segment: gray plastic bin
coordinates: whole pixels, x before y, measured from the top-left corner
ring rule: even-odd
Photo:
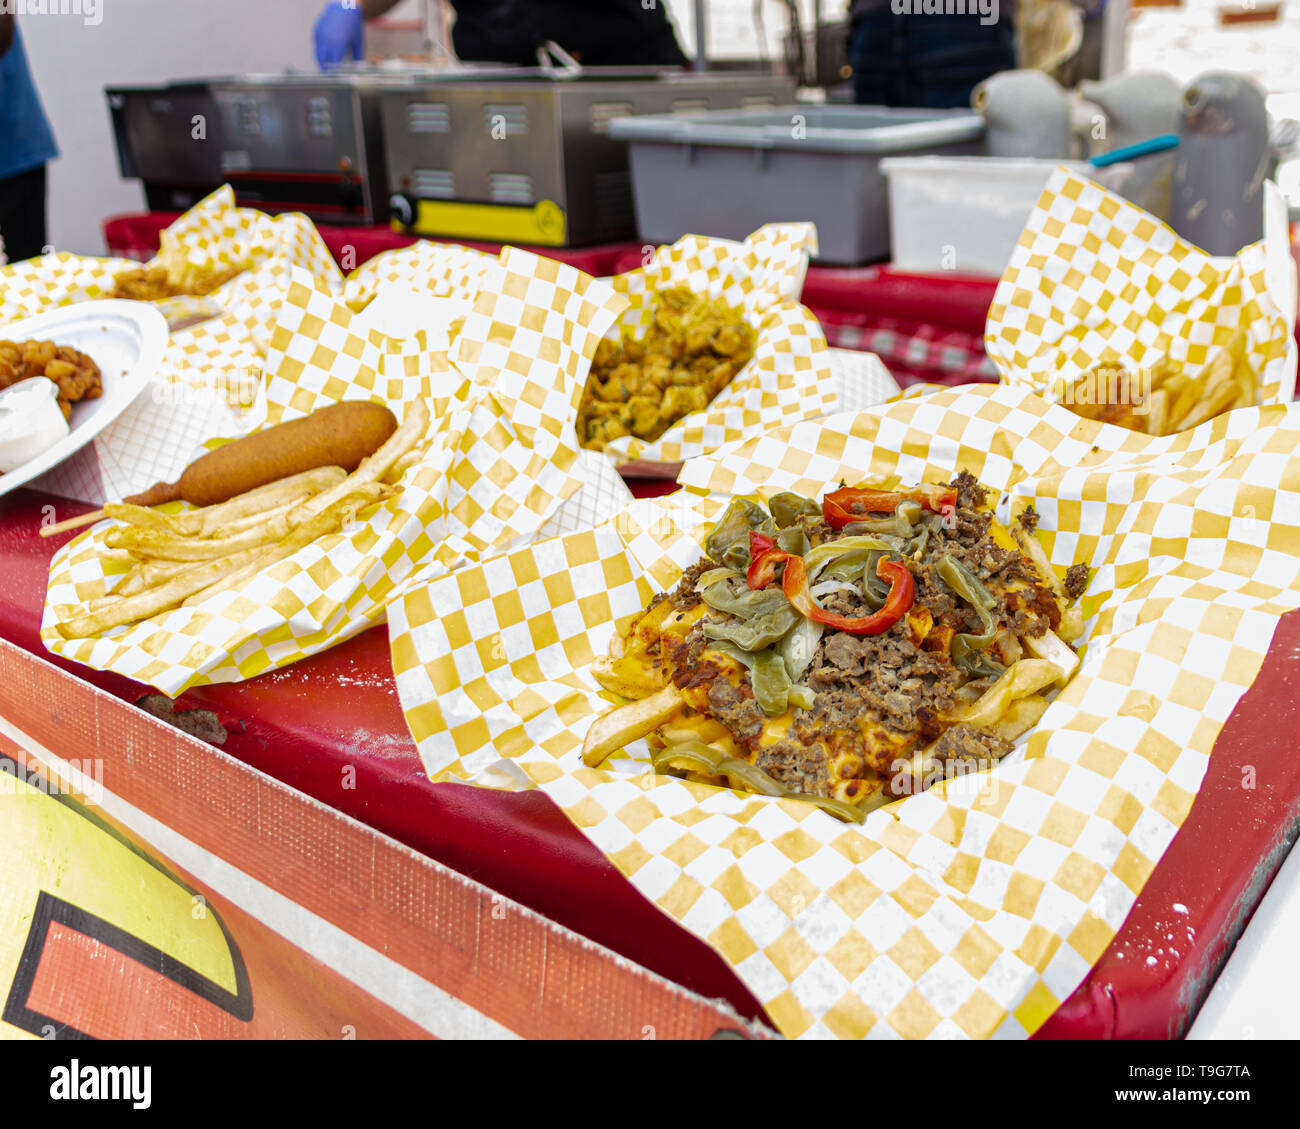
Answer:
[[[898,155],[983,153],[984,119],[974,112],[863,107],[792,105],[781,107],[617,118],[610,125],[610,136],[628,141],[639,236],[648,243],[669,243],[688,233],[740,240],[767,222],[812,221],[817,225],[821,262],[852,265],[889,258],[888,182],[878,166],[881,158]]]

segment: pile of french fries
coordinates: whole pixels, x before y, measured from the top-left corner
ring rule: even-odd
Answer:
[[[82,608],[61,607],[57,629],[65,639],[85,638],[180,607],[197,605],[215,594],[243,586],[263,572],[322,537],[335,533],[399,492],[399,480],[421,457],[419,445],[427,433],[430,418],[427,403],[419,399],[408,405],[405,417],[393,435],[349,476],[341,466],[324,467],[288,477],[211,506],[171,513],[126,503],[105,505],[105,515],[122,523],[104,536],[108,551],[131,565],[111,592]]]
[[[1191,429],[1233,408],[1255,405],[1258,401],[1258,378],[1246,357],[1245,331],[1238,330],[1203,369],[1196,371],[1165,358],[1148,368],[1130,371],[1121,365],[1100,365],[1087,372],[1066,388],[1061,402],[1083,417],[1116,424],[1154,436],[1169,435]]]

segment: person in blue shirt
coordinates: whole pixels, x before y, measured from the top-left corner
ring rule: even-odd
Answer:
[[[0,234],[8,260],[14,262],[42,254],[46,243],[46,163],[59,154],[33,82],[14,14],[0,14]]]

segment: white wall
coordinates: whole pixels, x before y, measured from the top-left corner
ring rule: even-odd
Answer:
[[[138,182],[122,180],[118,168],[103,87],[235,74],[314,69],[311,26],[326,0],[99,0],[101,22],[91,27],[78,15],[28,15],[18,17],[36,81],[62,155],[50,167],[50,239],[57,248],[87,254],[104,254],[101,221],[111,214],[142,211],[145,202]],[[753,0],[706,0],[710,17],[709,49],[719,57],[755,54],[758,45],[752,30]],[[666,0],[688,54],[693,53],[692,0]],[[774,48],[785,25],[784,6],[776,0],[762,0],[769,41]],[[419,0],[406,0],[390,14],[392,18],[419,17]],[[842,9],[844,0],[823,0],[823,14]],[[810,10],[812,0],[800,0]]]
[[[722,59],[731,58],[781,58],[782,39],[788,28],[787,7],[781,0],[700,0],[706,8],[706,44],[710,57]],[[679,40],[688,56],[693,58],[695,53],[695,0],[663,0],[676,27]],[[821,0],[821,16],[823,23],[844,18],[850,0]],[[798,0],[804,28],[812,28],[813,0]],[[761,21],[755,18],[756,11],[761,13]],[[760,29],[766,34],[760,39]]]
[[[35,79],[62,155],[50,166],[49,235],[56,248],[87,254],[104,254],[101,220],[110,214],[144,210],[144,198],[138,181],[125,181],[119,175],[104,86],[146,84],[182,78],[315,67],[310,30],[324,0],[100,0],[101,23],[89,27],[76,15],[26,15],[18,18]]]

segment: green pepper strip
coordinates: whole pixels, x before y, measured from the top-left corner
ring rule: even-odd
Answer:
[[[821,518],[821,510],[814,501],[791,492],[784,492],[774,496],[767,505],[778,529],[783,530],[794,525],[800,516]]]
[[[722,751],[698,741],[687,741],[652,752],[652,764],[656,772],[662,773],[669,766],[715,776],[730,776],[742,781],[748,789],[762,795],[782,796],[785,791],[781,785],[761,769],[742,759],[729,756]]]
[[[730,642],[745,652],[758,652],[780,641],[801,619],[796,610],[785,604],[777,610],[754,617],[741,623],[726,623],[704,622],[701,629],[707,639]]]
[[[997,633],[997,624],[990,610],[996,606],[996,600],[984,585],[967,567],[950,555],[945,554],[936,561],[936,570],[945,584],[974,608],[985,631],[982,635],[960,633],[954,636],[950,651],[953,662],[975,674],[1000,674],[1005,668],[984,654],[992,643]]]
[[[921,519],[923,508],[920,502],[908,498],[899,503],[895,513],[889,518],[854,521],[845,525],[842,531],[849,534],[862,534],[866,533],[887,534],[906,538],[913,536],[913,528]]]
[[[869,811],[892,799],[883,791],[863,806],[853,805],[837,799],[790,791],[757,766],[741,759],[728,756],[720,750],[697,741],[688,741],[652,752],[652,766],[657,773],[663,774],[671,767],[713,776],[728,776],[740,781],[756,793],[809,803],[846,822],[863,823]]]
[[[713,528],[705,542],[705,552],[711,559],[729,567],[743,569],[749,564],[746,535],[750,530],[771,523],[771,518],[762,506],[743,498],[735,498]]]
[[[746,589],[743,594],[734,594],[726,583],[719,582],[699,590],[701,598],[709,607],[746,620],[778,611],[790,605],[779,588],[760,592]]]
[[[853,559],[850,555],[870,551],[897,552],[894,546],[878,537],[862,536],[852,536],[826,542],[814,548],[805,555],[805,568],[811,584],[816,582],[826,570],[842,563],[846,558]]]
[[[734,659],[749,669],[754,699],[767,717],[774,717],[783,714],[788,707],[788,695],[792,685],[783,658],[772,649],[750,653],[727,641],[712,642],[710,649]]]

